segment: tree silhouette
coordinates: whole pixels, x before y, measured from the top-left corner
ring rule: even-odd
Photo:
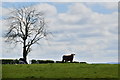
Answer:
[[[25,63],[27,64],[27,56],[30,51],[31,51],[31,47],[32,45],[37,43],[38,45],[40,41],[39,40],[43,38],[46,38],[50,33],[47,29],[46,23],[44,18],[43,15],[45,14],[34,9],[30,8],[22,7],[24,8],[16,9],[13,11],[12,11],[10,15],[7,19],[9,22],[9,27],[7,32],[5,36],[7,38],[6,41],[8,42],[12,42],[10,43],[15,44],[22,43],[23,49],[23,58]]]

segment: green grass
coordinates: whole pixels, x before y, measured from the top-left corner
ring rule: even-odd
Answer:
[[[52,64],[31,64],[25,65],[27,64],[11,65],[2,65],[2,77],[5,78],[118,78],[118,65],[116,64],[87,64],[71,63],[54,63]]]

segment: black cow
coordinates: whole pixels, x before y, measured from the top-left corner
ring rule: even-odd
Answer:
[[[63,61],[68,62],[68,61],[72,62],[75,54],[70,54],[72,55],[63,55],[63,57],[61,58],[63,58],[62,62],[65,62]]]

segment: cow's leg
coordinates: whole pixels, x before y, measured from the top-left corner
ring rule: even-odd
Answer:
[[[67,61],[68,60],[65,60],[65,64]]]
[[[61,61],[64,62],[64,59]]]
[[[70,60],[71,64],[73,61],[74,60]]]

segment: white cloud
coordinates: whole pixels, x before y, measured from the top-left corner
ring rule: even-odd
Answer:
[[[86,23],[87,20],[92,13],[91,9],[87,7],[83,4],[79,3],[76,3],[70,6],[68,11],[66,12],[68,13],[65,13],[59,14],[59,19],[64,22],[69,23],[74,23],[72,24],[76,23],[74,24],[79,23]]]
[[[5,16],[10,14],[10,12],[14,9],[10,8],[3,8],[1,5],[0,7],[1,12],[0,16]]]
[[[118,2],[120,0],[91,0],[93,1],[89,0],[56,0],[58,1],[54,0],[29,0],[29,2]],[[0,0],[3,2],[28,2],[28,0]]]
[[[92,12],[91,9],[84,5],[85,4],[79,3],[74,3],[73,5],[69,6],[68,14],[69,13],[77,15],[80,14],[88,16],[90,14],[87,14]]]
[[[75,23],[79,21],[80,19],[81,21],[81,18],[75,15],[64,14],[60,14],[59,17],[59,19],[63,21],[63,22],[70,23]]]
[[[103,3],[103,6],[107,8],[108,9],[118,9],[118,3],[116,2],[111,2],[107,3]],[[102,5],[102,4],[101,3],[101,5]]]
[[[105,8],[111,10],[117,10],[118,8],[118,2],[99,2],[101,3],[95,2],[96,3],[92,2],[94,3],[85,3],[89,6],[92,6],[97,5]]]
[[[55,16],[57,14],[57,10],[56,7],[55,7],[51,5],[46,3],[41,3],[43,4],[38,4],[34,6],[31,6],[34,8],[38,11],[43,12],[48,16]]]
[[[95,12],[94,12],[89,8],[84,5],[85,4],[78,3],[76,3],[71,6],[69,8],[68,12],[66,13],[59,14],[59,18],[62,22],[70,24],[78,24],[76,23],[81,24],[87,24],[85,23],[94,24],[98,24],[96,25],[101,24],[105,24],[112,23],[116,22],[117,24],[117,18],[112,18],[115,17],[119,14],[116,12],[111,13],[113,14],[103,14]]]

